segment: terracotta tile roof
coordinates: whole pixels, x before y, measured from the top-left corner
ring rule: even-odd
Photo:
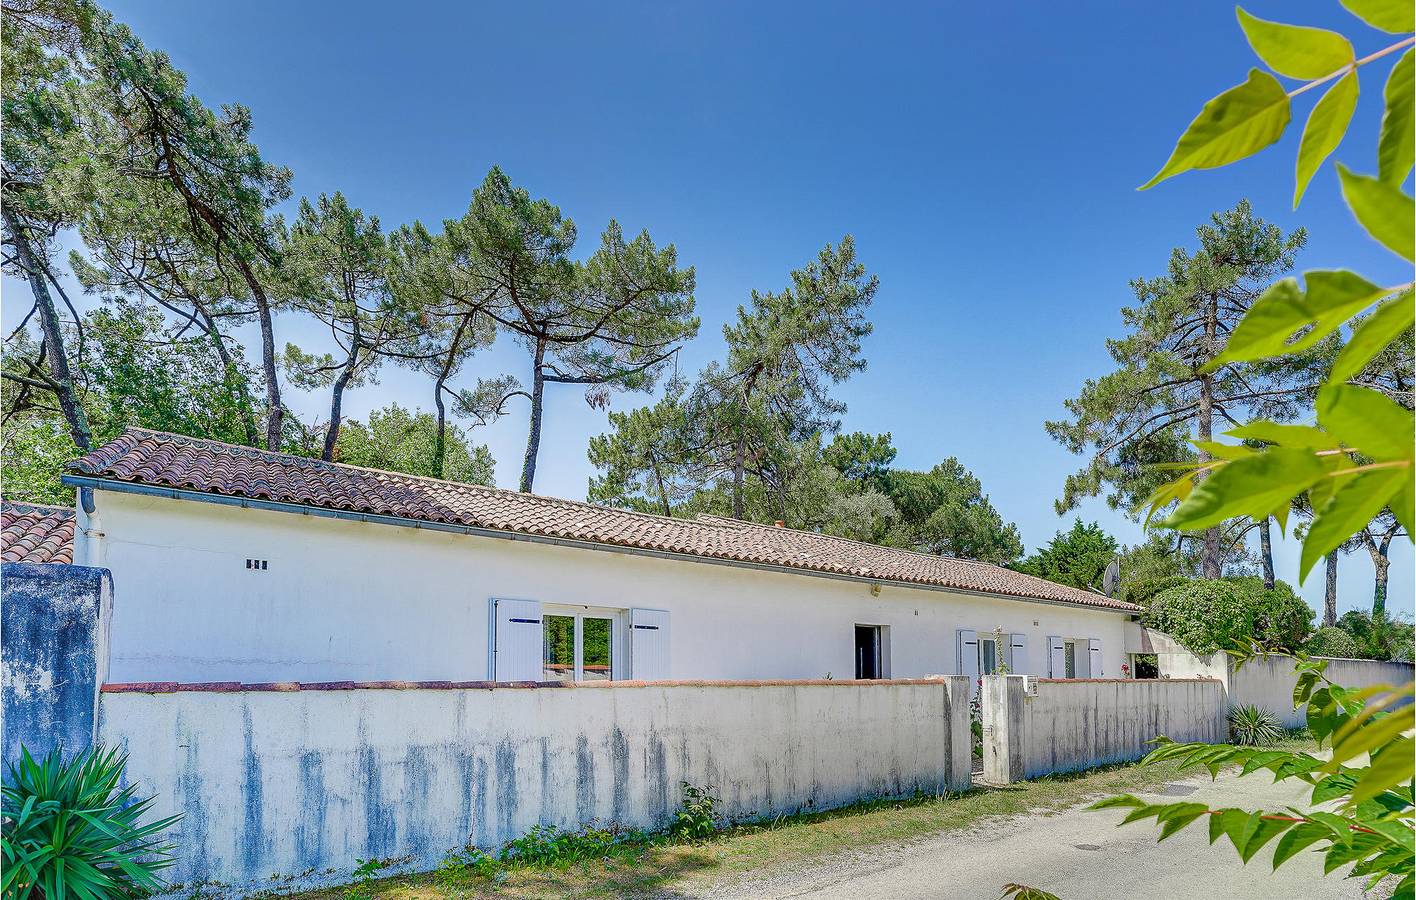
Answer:
[[[373,470],[135,428],[70,464],[71,471],[109,480],[547,537],[935,587],[944,587],[1123,611],[1138,611],[1139,607],[985,563],[941,557],[794,530],[706,516],[698,519],[672,518],[505,490]]]
[[[4,562],[45,563],[72,563],[75,526],[75,511],[71,508],[4,501],[0,506],[0,529],[4,533],[0,540],[0,559]]]

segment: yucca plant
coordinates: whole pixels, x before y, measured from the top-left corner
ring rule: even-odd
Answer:
[[[1231,743],[1240,746],[1252,747],[1272,745],[1284,737],[1285,732],[1277,715],[1267,708],[1251,704],[1232,707],[1228,716],[1230,728]]]
[[[0,888],[4,900],[67,900],[105,900],[142,896],[163,886],[157,873],[172,864],[173,845],[163,842],[159,834],[176,822],[180,815],[142,824],[153,798],[137,799],[135,785],[120,786],[128,757],[117,750],[94,747],[65,761],[57,749],[37,761],[23,747],[19,762],[8,767],[0,810],[0,856],[3,860]]]

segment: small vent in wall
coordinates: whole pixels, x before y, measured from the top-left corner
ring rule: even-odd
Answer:
[[[267,570],[269,561],[268,560],[260,559],[246,558],[246,568],[249,570]]]

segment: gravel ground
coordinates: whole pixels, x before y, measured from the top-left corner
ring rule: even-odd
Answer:
[[[738,898],[838,898],[896,900],[947,898],[996,900],[1004,883],[1017,882],[1048,890],[1066,900],[1158,900],[1162,898],[1305,898],[1309,900],[1363,897],[1359,881],[1323,875],[1319,855],[1305,852],[1272,873],[1270,844],[1246,867],[1226,841],[1210,846],[1203,822],[1158,845],[1154,823],[1114,827],[1125,816],[1123,811],[1090,812],[1079,806],[1054,814],[987,822],[969,832],[950,834],[902,844],[878,846],[816,860],[809,864],[756,874],[745,881],[672,891],[665,897]],[[1218,806],[1276,809],[1306,801],[1307,787],[1297,782],[1274,785],[1261,776],[1223,776],[1212,784],[1206,775],[1168,783],[1160,796],[1181,797]]]

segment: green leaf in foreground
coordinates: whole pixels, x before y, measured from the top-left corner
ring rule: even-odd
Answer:
[[[1351,339],[1334,362],[1328,379],[1333,382],[1348,381],[1362,371],[1372,359],[1413,325],[1413,320],[1416,316],[1416,304],[1413,300],[1413,293],[1409,290],[1384,302],[1368,317],[1356,326]]]
[[[1186,171],[1220,167],[1254,154],[1278,140],[1290,121],[1290,103],[1286,92],[1274,75],[1253,68],[1245,82],[1226,91],[1208,102],[1182,135],[1169,159],[1159,172],[1139,189],[1144,190],[1168,178]]]
[[[1161,525],[1178,530],[1201,530],[1239,516],[1250,516],[1259,519],[1272,514],[1275,509],[1325,476],[1327,471],[1318,457],[1308,450],[1278,448],[1225,464],[1196,486],[1188,498]]]
[[[1398,187],[1373,177],[1355,174],[1339,163],[1338,168],[1341,179],[1344,199],[1363,228],[1376,240],[1409,262],[1416,259],[1416,203]]]
[[[1325,160],[1337,147],[1344,137],[1356,106],[1359,92],[1357,73],[1352,71],[1334,83],[1314,107],[1304,128],[1297,157],[1294,208],[1298,207],[1310,181]]]
[[[1412,413],[1376,390],[1341,384],[1328,384],[1318,395],[1316,406],[1319,424],[1340,439],[1347,447],[1378,461],[1410,461],[1416,451],[1416,423]]]
[[[1378,286],[1347,270],[1316,270],[1305,273],[1306,290],[1292,277],[1281,279],[1263,293],[1234,330],[1223,351],[1204,368],[1213,371],[1228,362],[1254,360],[1302,351],[1338,329],[1347,320],[1389,293],[1391,289]]]
[[[1397,519],[1401,524],[1411,542],[1416,544],[1416,478],[1407,480],[1391,508]]]
[[[1392,68],[1384,90],[1385,108],[1382,121],[1378,149],[1378,177],[1383,181],[1399,187],[1416,163],[1416,88],[1416,50],[1409,49]]]
[[[1265,420],[1255,420],[1224,433],[1229,436],[1247,440],[1259,441],[1281,447],[1315,450],[1328,450],[1339,448],[1339,442],[1325,431],[1311,426],[1282,423]]]
[[[1390,469],[1377,469],[1335,476],[1340,483],[1327,502],[1317,513],[1307,532],[1303,545],[1300,566],[1300,584],[1316,563],[1364,527],[1394,499],[1404,480],[1411,477],[1411,467]]]
[[[1003,886],[1000,900],[1061,900],[1057,896],[1044,890],[1029,886],[1015,883],[1008,883]]]
[[[1255,53],[1274,71],[1291,78],[1307,80],[1322,78],[1353,62],[1355,57],[1351,43],[1343,35],[1325,29],[1285,24],[1257,18],[1240,7],[1235,7],[1238,21]]]
[[[1284,835],[1275,848],[1273,859],[1273,866],[1276,871],[1281,864],[1302,850],[1324,838],[1331,839],[1331,832],[1325,826],[1314,823],[1301,823]]]
[[[1407,0],[1340,0],[1343,6],[1354,15],[1375,28],[1392,33],[1409,33],[1416,29],[1416,15],[1413,11],[1413,4]]]

